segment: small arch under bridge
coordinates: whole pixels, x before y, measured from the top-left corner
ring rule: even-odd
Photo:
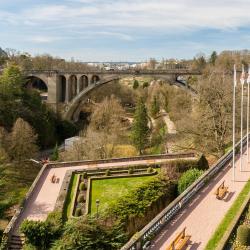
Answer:
[[[196,96],[196,91],[189,86],[183,80],[184,76],[201,75],[201,72],[187,69],[174,69],[172,70],[114,70],[110,71],[102,70],[79,72],[59,71],[55,70],[45,71],[36,70],[24,72],[28,79],[35,78],[44,83],[47,87],[47,102],[56,112],[60,112],[63,118],[70,120],[74,119],[73,114],[85,97],[92,91],[102,85],[128,76],[148,76],[159,79],[167,80],[171,83],[188,91],[192,94]]]

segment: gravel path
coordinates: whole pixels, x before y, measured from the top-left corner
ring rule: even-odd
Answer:
[[[250,177],[250,166],[247,162],[246,155],[244,155],[243,162],[243,172],[239,172],[240,160],[237,161],[236,166],[236,181],[232,182],[232,169],[228,167],[221,171],[221,173],[207,186],[192,200],[190,204],[167,225],[153,242],[151,249],[158,250],[158,249],[165,250],[166,248],[181,230],[186,226],[186,232],[191,235],[191,240],[188,249],[204,249],[207,243],[227,212]],[[222,200],[217,200],[214,194],[215,190],[223,181],[225,181],[225,185],[229,187],[229,194]]]

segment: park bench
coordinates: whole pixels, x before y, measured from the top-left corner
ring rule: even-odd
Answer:
[[[50,180],[51,180],[52,183],[55,183],[57,179],[55,175],[56,174],[53,174]]]
[[[215,193],[217,199],[223,199],[224,195],[225,196],[228,191],[228,187],[226,187],[224,183],[226,182],[224,180],[216,190]]]
[[[171,243],[166,249],[167,250],[180,250],[184,249],[184,248],[190,239],[191,237],[190,235],[186,235],[186,228],[184,228]]]

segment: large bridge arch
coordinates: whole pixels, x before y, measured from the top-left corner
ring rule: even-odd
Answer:
[[[35,76],[29,76],[26,78],[26,82],[25,87],[29,88],[33,88],[44,92],[48,92],[48,87],[47,82],[40,78],[41,77]]]

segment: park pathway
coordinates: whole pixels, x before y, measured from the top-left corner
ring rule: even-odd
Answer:
[[[171,222],[166,225],[152,243],[151,249],[158,250],[165,250],[166,248],[181,230],[185,227],[187,234],[191,235],[191,241],[187,248],[188,249],[196,250],[197,249],[204,250],[207,243],[227,212],[250,177],[250,164],[247,163],[247,156],[244,154],[243,161],[243,171],[239,172],[240,160],[237,160],[236,165],[236,181],[232,182],[232,170],[229,166],[223,170],[203,189],[194,198]],[[229,194],[222,200],[217,200],[214,194],[215,190],[223,181],[225,181],[225,185],[229,187]]]

